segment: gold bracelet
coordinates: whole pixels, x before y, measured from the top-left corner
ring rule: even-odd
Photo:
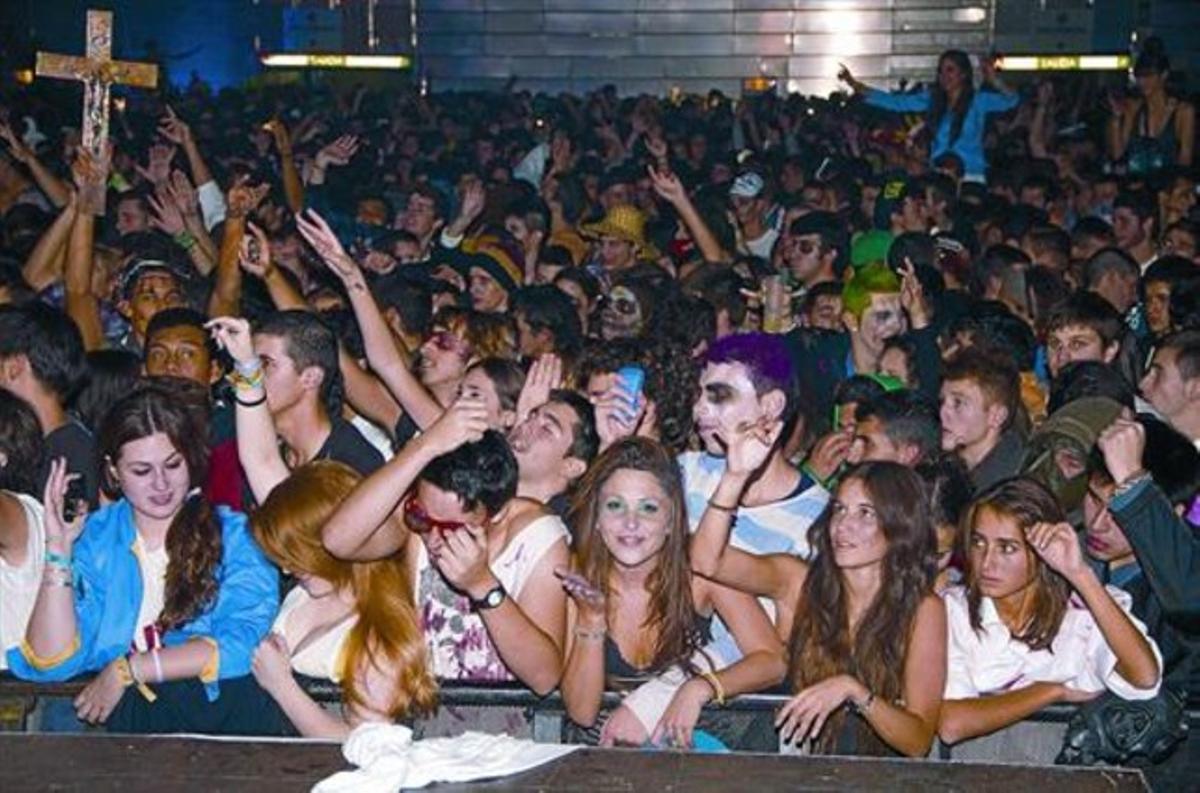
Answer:
[[[715,698],[715,704],[722,707],[726,701],[724,689],[716,674],[711,671],[705,670],[700,673],[700,677],[705,680],[713,691]]]

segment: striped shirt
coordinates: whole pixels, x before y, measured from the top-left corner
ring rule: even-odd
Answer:
[[[787,498],[765,505],[739,507],[729,540],[733,547],[758,555],[788,553],[808,560],[812,553],[807,538],[807,530],[823,512],[830,498],[829,492],[803,474],[800,484]],[[686,452],[678,457],[683,478],[685,502],[690,530],[695,531],[725,468],[725,459],[702,452]],[[731,663],[742,657],[731,634],[718,618],[713,618],[713,642],[707,650],[717,652],[726,663]],[[773,604],[767,599],[762,601],[770,616],[774,617]]]

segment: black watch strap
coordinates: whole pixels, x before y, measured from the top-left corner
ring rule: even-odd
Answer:
[[[470,598],[470,605],[473,610],[477,611],[481,611],[493,609],[501,605],[507,597],[507,593],[502,585],[497,585],[486,593],[479,599]]]

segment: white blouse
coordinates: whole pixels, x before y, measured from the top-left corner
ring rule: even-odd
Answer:
[[[23,508],[27,531],[25,561],[19,566],[10,565],[0,557],[0,671],[7,668],[4,651],[21,643],[39,591],[43,569],[45,544],[43,522],[44,511],[41,504],[29,495],[6,491],[7,494],[17,499]]]
[[[999,616],[991,598],[982,597],[980,603],[981,626],[978,633],[971,627],[965,587],[950,587],[943,595],[948,617],[948,668],[944,697],[948,699],[962,699],[1009,692],[1039,682],[1061,683],[1079,691],[1096,692],[1108,690],[1125,699],[1143,700],[1155,697],[1161,684],[1162,656],[1154,640],[1146,636],[1158,663],[1159,679],[1152,688],[1143,689],[1133,686],[1116,671],[1117,659],[1088,607],[1076,594],[1072,594],[1059,630],[1049,648],[1035,651],[1023,642],[1015,640]],[[1109,593],[1145,636],[1146,626],[1130,613],[1131,598],[1125,591],[1107,586]]]
[[[299,647],[309,635],[302,635],[293,627],[291,618],[294,612],[312,603],[313,599],[302,586],[296,585],[285,598],[271,630],[284,638],[292,653],[290,660],[292,669],[296,672],[310,677],[330,680],[338,684],[343,680],[345,644],[350,632],[357,625],[358,615],[355,610],[316,638]]]

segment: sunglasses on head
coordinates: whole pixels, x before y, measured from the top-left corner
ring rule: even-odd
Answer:
[[[466,523],[459,521],[443,521],[432,518],[415,497],[411,497],[406,500],[403,513],[405,522],[408,527],[413,533],[421,535],[436,531],[442,534],[452,533],[466,528]]]

